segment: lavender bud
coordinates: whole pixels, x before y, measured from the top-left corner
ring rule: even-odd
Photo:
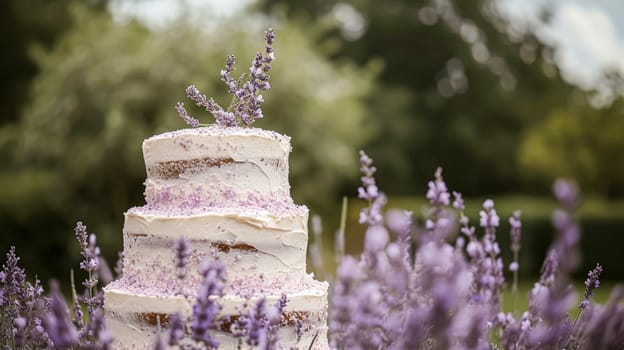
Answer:
[[[442,177],[442,168],[438,167],[435,173],[435,180],[429,181],[428,186],[429,187],[427,192],[426,197],[430,201],[432,205],[437,206],[444,206],[449,205],[450,201],[450,195],[448,191],[447,187]]]
[[[68,312],[68,308],[62,295],[59,290],[58,283],[55,281],[51,281],[51,286],[50,307],[43,320],[44,327],[50,339],[54,345],[55,349],[69,349],[77,345],[79,340],[79,334],[71,322]]]
[[[480,223],[481,227],[488,228],[495,228],[499,226],[500,220],[494,208],[494,202],[490,199],[486,199],[483,204],[484,211],[480,211]]]
[[[178,101],[175,107],[175,108],[181,118],[189,125],[193,127],[197,127],[199,125],[199,121],[195,118],[189,115],[184,107],[184,104]]]
[[[464,211],[465,209],[464,201],[462,197],[461,193],[454,191],[452,192],[454,199],[453,204],[452,204],[454,208],[458,209],[456,210]]]
[[[387,230],[382,226],[377,225],[368,227],[365,237],[365,250],[371,252],[377,252],[383,250],[388,242],[389,236]]]
[[[590,301],[594,294],[593,291],[600,286],[600,282],[599,278],[603,270],[602,266],[600,264],[596,264],[595,268],[589,271],[588,276],[585,282],[585,286],[586,286],[584,295],[584,299],[579,306],[580,309],[585,309],[590,303]]]
[[[179,237],[174,243],[175,263],[177,277],[180,279],[184,279],[186,275],[187,271],[188,258],[191,252],[189,243],[183,237]]]
[[[558,200],[566,210],[570,211],[576,208],[579,191],[578,186],[573,182],[559,179],[555,181],[553,187],[553,191],[555,195]]]
[[[180,341],[184,338],[185,333],[185,326],[184,321],[179,313],[174,313],[169,316],[169,321],[168,328],[169,332],[168,343],[169,346],[173,346],[178,345]]]

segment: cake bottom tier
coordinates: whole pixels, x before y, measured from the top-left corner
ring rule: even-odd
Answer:
[[[104,289],[106,323],[115,338],[114,349],[153,349],[159,323],[163,338],[166,343],[166,330],[170,315],[177,312],[188,319],[191,315],[194,298],[173,295],[139,294],[113,282]],[[315,286],[296,292],[287,293],[287,303],[282,316],[278,334],[278,349],[311,349],[322,350],[329,349],[327,334],[327,283],[317,281]],[[221,321],[219,330],[213,332],[219,342],[219,349],[229,350],[253,348],[247,345],[243,339],[235,337],[231,331],[231,324],[244,312],[255,305],[261,297],[257,296],[244,297],[227,294],[217,299],[221,309],[219,316]],[[271,295],[265,295],[267,305],[274,305],[281,296],[276,293]]]

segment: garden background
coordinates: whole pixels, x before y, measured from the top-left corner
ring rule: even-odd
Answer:
[[[144,168],[140,145],[143,139],[156,133],[186,127],[173,108],[189,83],[226,105],[226,90],[218,77],[228,53],[239,57],[237,74],[244,72],[253,53],[261,48],[263,31],[269,26],[276,27],[276,57],[271,79],[272,90],[265,96],[265,117],[254,125],[292,135],[291,180],[293,198],[323,217],[325,257],[330,264],[333,235],[339,224],[341,197],[348,196],[347,252],[355,254],[361,249],[363,229],[357,222],[357,213],[364,204],[355,197],[359,174],[358,151],[363,149],[376,160],[378,185],[390,196],[389,206],[411,209],[418,215],[423,208],[427,182],[441,165],[447,185],[467,196],[467,211],[475,222],[483,198],[494,197],[500,217],[506,218],[516,209],[522,209],[524,226],[520,264],[522,277],[534,279],[553,234],[549,215],[555,204],[549,189],[555,177],[576,178],[584,195],[581,210],[583,264],[577,275],[580,280],[597,261],[604,265],[603,281],[624,281],[624,266],[619,259],[624,242],[624,107],[622,65],[604,65],[593,82],[579,81],[564,65],[561,48],[543,33],[555,23],[562,4],[540,8],[531,20],[521,21],[499,1],[328,1],[263,0],[236,5],[190,1],[164,6],[165,1],[10,0],[0,3],[0,163],[0,247],[4,253],[14,244],[30,277],[36,273],[44,282],[53,276],[69,283],[69,269],[77,270],[80,254],[72,229],[80,219],[97,235],[103,254],[112,266],[121,247],[122,212],[143,202]],[[504,220],[498,236],[504,248],[508,247],[508,222]],[[587,15],[596,27],[605,26],[604,17]],[[208,123],[212,117],[195,109],[192,113]]]

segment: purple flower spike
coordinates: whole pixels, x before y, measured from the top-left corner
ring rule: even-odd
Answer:
[[[207,100],[206,96],[201,94],[199,90],[193,85],[189,85],[186,90],[186,94],[188,98],[195,102],[196,105],[200,107],[209,108],[209,103]]]
[[[369,201],[369,207],[363,209],[360,213],[359,222],[371,226],[383,224],[383,219],[382,210],[387,200],[383,192],[379,191],[375,181],[374,175],[377,169],[373,166],[373,161],[364,151],[360,151],[360,159],[362,178],[361,176],[362,186],[358,188],[358,196],[361,198]]]
[[[480,224],[482,228],[489,229],[494,229],[499,226],[500,220],[494,208],[494,202],[490,199],[486,199],[483,204],[483,207],[485,210],[480,211]]]
[[[234,69],[235,59],[235,55],[229,55],[226,60],[226,64],[225,69],[221,70],[220,75],[221,75],[221,79],[228,87],[228,92],[232,94],[236,93],[237,89],[237,85],[236,81],[232,78],[231,74]]]
[[[521,213],[520,211],[515,211],[509,219],[509,221],[511,228],[510,234],[511,238],[511,248],[512,252],[517,253],[520,249],[520,245],[521,233],[522,223],[520,219]]]
[[[51,287],[50,308],[46,315],[45,314],[43,325],[55,349],[70,349],[78,344],[79,340],[79,333],[71,322],[69,315],[67,306],[64,299],[59,290],[58,283],[55,281],[51,281]]]
[[[435,173],[435,180],[429,182],[427,187],[429,187],[427,192],[426,197],[430,201],[432,205],[437,206],[445,206],[449,205],[450,201],[450,195],[448,191],[447,187],[442,177],[442,168],[438,167]]]
[[[264,117],[261,107],[264,100],[259,91],[268,91],[271,87],[268,74],[271,69],[271,64],[275,59],[275,54],[272,46],[275,40],[274,30],[270,27],[265,33],[265,54],[257,52],[249,69],[249,79],[243,83],[243,76],[237,80],[232,77],[236,58],[232,55],[227,57],[225,67],[220,73],[221,80],[227,85],[228,91],[232,96],[231,107],[225,110],[211,98],[207,99],[193,84],[186,88],[186,96],[214,116],[218,125],[231,127],[238,126],[241,121],[243,125],[250,125],[256,120]],[[184,109],[182,104],[178,102],[176,109],[180,115],[189,125],[196,127],[200,125],[196,118],[190,117]]]
[[[209,349],[216,349],[219,345],[218,341],[211,331],[215,331],[218,329],[217,318],[219,312],[221,308],[215,298],[222,295],[223,285],[225,281],[224,266],[215,262],[210,263],[205,263],[202,269],[203,282],[199,290],[196,302],[193,306],[191,325],[192,337],[195,340],[201,342]]]
[[[561,179],[555,181],[553,187],[553,191],[556,197],[564,209],[570,211],[574,210],[576,206],[579,192],[578,186],[574,182]]]
[[[455,208],[460,211],[464,211],[465,210],[465,206],[464,201],[462,197],[461,193],[454,191],[452,192],[454,199],[454,200],[452,204],[454,208]]]
[[[180,341],[184,338],[185,334],[185,325],[183,319],[179,313],[174,313],[169,316],[169,320],[168,329],[169,332],[168,343],[169,346],[173,346],[178,345]]]
[[[593,291],[600,286],[600,282],[599,278],[603,270],[602,266],[597,263],[595,268],[589,271],[588,276],[585,282],[585,292],[583,301],[580,303],[579,308],[584,310],[590,303],[590,301],[594,294]]]
[[[511,227],[510,235],[511,241],[510,247],[513,254],[514,262],[510,263],[509,270],[515,272],[519,270],[518,256],[521,246],[520,244],[522,223],[520,217],[521,213],[519,210],[514,212],[512,216],[508,219]],[[516,279],[515,275],[513,279]]]
[[[166,347],[162,339],[160,334],[157,334],[156,339],[154,343],[153,350],[166,350]]]
[[[18,264],[20,257],[16,255],[14,246],[11,246],[9,251],[7,254],[7,260],[3,265],[3,269],[0,273],[0,282],[3,286],[0,290],[0,307],[7,307],[10,311],[15,305],[11,301],[11,297],[19,296],[24,294],[24,284],[26,277],[24,269],[19,267]],[[17,309],[12,312],[12,318],[17,317]]]
[[[184,104],[178,101],[175,107],[175,108],[181,118],[189,125],[193,127],[197,127],[199,125],[199,121],[195,118],[189,115],[184,107]]]
[[[187,271],[188,258],[191,252],[189,243],[183,237],[179,237],[174,243],[175,262],[176,274],[179,279],[185,279]]]

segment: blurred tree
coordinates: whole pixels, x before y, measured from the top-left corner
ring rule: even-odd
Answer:
[[[520,148],[521,162],[529,178],[537,182],[550,183],[558,177],[563,176],[576,179],[583,187],[612,197],[624,193],[624,162],[620,161],[624,152],[624,98],[621,93],[614,92],[615,100],[601,108],[596,108],[588,103],[564,106],[548,115],[547,119],[533,126],[526,134]]]
[[[341,39],[342,44],[334,56],[336,60],[351,58],[363,65],[373,57],[382,59],[385,68],[380,75],[380,91],[389,92],[372,95],[369,99],[370,111],[382,122],[376,137],[366,146],[379,166],[380,185],[391,194],[412,194],[425,192],[424,185],[439,164],[444,167],[447,181],[468,195],[489,192],[526,191],[543,193],[548,187],[535,187],[523,177],[517,153],[524,131],[541,120],[553,110],[585,97],[578,89],[562,80],[553,61],[553,49],[541,43],[529,28],[521,28],[509,21],[499,9],[497,1],[403,0],[384,1],[383,6],[376,2],[362,0],[332,1],[262,0],[260,6],[265,12],[284,11],[292,18],[299,18],[313,25],[320,22],[333,22],[335,30],[326,34]],[[390,113],[385,109],[396,102],[402,105]],[[543,20],[548,21],[547,12]]]
[[[29,50],[35,45],[47,48],[51,48],[58,38],[73,25],[72,19],[69,13],[70,6],[81,1],[75,0],[58,0],[54,1],[40,0],[7,0],[0,2],[0,53],[0,82],[0,124],[18,119],[20,106],[26,99],[30,82],[37,73],[37,65],[29,54]],[[102,12],[106,10],[108,0],[92,0],[84,3],[92,10]]]
[[[185,86],[192,84],[224,105],[228,103],[226,88],[218,78],[228,53],[236,54],[238,61],[236,73],[246,72],[256,50],[263,49],[263,26],[241,27],[239,17],[218,24],[219,31],[201,30],[181,21],[159,31],[151,31],[136,22],[114,23],[108,14],[98,14],[76,5],[72,13],[75,27],[67,32],[51,50],[35,49],[34,54],[40,73],[34,82],[30,100],[18,122],[0,130],[0,137],[7,149],[14,150],[14,171],[0,172],[1,185],[14,188],[9,193],[0,195],[0,208],[14,216],[27,216],[36,207],[52,216],[64,218],[64,227],[47,227],[50,237],[71,237],[72,222],[82,220],[99,235],[103,251],[111,253],[120,248],[122,212],[130,206],[143,204],[141,184],[145,176],[140,145],[143,139],[159,132],[186,127],[173,108],[177,100],[192,105],[184,95]],[[265,95],[264,118],[254,125],[286,133],[293,137],[293,154],[291,158],[291,183],[295,200],[310,205],[319,212],[325,204],[340,202],[333,196],[337,187],[349,176],[357,177],[357,149],[369,138],[374,127],[364,122],[367,114],[363,101],[373,90],[372,81],[377,70],[374,66],[359,68],[345,62],[339,64],[328,62],[328,53],[310,40],[320,32],[303,32],[296,24],[286,21],[276,24],[276,61],[271,72],[272,90]],[[191,108],[190,112],[210,124],[214,120],[207,112]],[[19,224],[14,231],[2,237],[11,241],[17,239]],[[35,251],[51,247],[30,247]],[[72,244],[67,251],[77,251]]]

